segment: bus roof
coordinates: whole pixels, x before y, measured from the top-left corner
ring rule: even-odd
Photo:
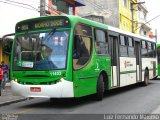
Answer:
[[[72,23],[71,21],[72,25],[77,23],[80,22],[86,24],[91,25],[95,27],[99,27],[103,29],[107,29],[108,28],[107,25],[105,25],[101,23],[100,23],[87,19],[77,16],[69,15],[65,15],[67,16],[61,16],[61,17],[65,17],[72,21]],[[16,25],[20,23],[32,21],[40,19],[44,19],[47,18],[45,19],[49,18],[47,19],[55,17],[60,17],[59,15],[54,15],[56,16],[44,16],[28,19],[24,20],[17,23]]]
[[[141,36],[137,34],[132,33],[127,31],[122,30],[111,26],[108,26],[108,30],[109,30],[119,33],[124,34],[130,36],[135,37],[142,40],[145,39],[143,40],[147,40],[151,42],[156,42],[156,41],[148,37]]]
[[[124,34],[130,36],[135,37],[142,40],[144,39],[149,41],[152,42],[156,42],[156,41],[147,37],[141,36],[140,35],[129,32],[122,30],[118,29],[120,28],[114,28],[116,27],[109,26],[105,24],[100,23],[87,19],[77,16],[69,15],[65,15],[67,16],[63,16],[61,17],[66,17],[73,22],[71,22],[71,25],[74,25],[78,23],[79,21],[79,23],[83,23],[89,25],[103,29],[107,29],[111,31],[118,32],[116,33]],[[59,15],[55,16],[43,16],[35,18],[24,20],[17,23],[17,24],[22,22],[33,21],[39,19],[46,19],[44,18],[48,19],[47,18],[59,17]]]
[[[107,25],[94,21],[84,18],[78,16],[74,16],[70,15],[68,16],[70,20],[75,21],[77,23],[78,22],[90,25],[96,27],[103,29],[108,29],[108,25]]]

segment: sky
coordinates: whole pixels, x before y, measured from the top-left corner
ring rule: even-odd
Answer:
[[[146,5],[148,11],[147,20],[148,21],[159,15],[160,15],[160,10],[159,11],[160,7],[159,4],[160,6],[160,0],[143,0],[145,1],[145,5]],[[160,16],[159,17],[150,22],[150,24],[154,33],[155,29],[157,29],[157,31],[158,41],[156,41],[160,43]]]
[[[13,5],[8,4],[4,3],[3,2],[7,2],[7,0],[0,0],[0,1],[4,1],[0,3],[0,37],[4,36],[3,35],[15,32],[15,26],[17,22],[22,20],[34,17],[38,17],[39,16],[38,7],[40,3],[40,0],[11,0],[17,2],[24,3],[28,4],[34,7],[35,9],[32,8],[32,7],[25,5],[18,4],[16,3],[12,3]],[[148,14],[148,21],[155,17],[155,16],[160,15],[159,7],[160,3],[160,0],[142,0],[140,1],[145,1],[145,4],[147,8],[149,13]],[[160,42],[160,17],[158,17],[158,18],[150,22],[151,26],[152,28],[153,26],[153,32],[155,28],[156,30],[157,28],[158,36],[158,42]],[[28,9],[16,6],[15,5],[19,5],[25,7],[29,8]],[[36,9],[38,10],[35,10]]]
[[[32,7],[25,5],[15,3],[11,2],[13,3],[9,2],[13,5],[8,4],[1,2],[2,1],[9,3],[6,1],[8,0],[0,0],[0,16],[1,16],[0,19],[0,37],[1,37],[6,34],[13,33],[15,32],[15,26],[17,22],[22,20],[34,17],[38,17],[39,16],[39,12],[37,11],[38,9],[39,3],[38,1],[41,1],[39,0],[11,0],[16,2],[25,3],[31,5],[35,8],[37,9],[37,10],[33,9]],[[23,6],[21,7],[17,7],[19,6]],[[17,4],[18,6],[16,6]],[[26,8],[23,8],[24,7]]]

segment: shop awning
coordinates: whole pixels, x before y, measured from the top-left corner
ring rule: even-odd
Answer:
[[[75,0],[75,6],[85,6],[84,0]]]

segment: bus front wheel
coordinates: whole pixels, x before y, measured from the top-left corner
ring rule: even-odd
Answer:
[[[104,86],[103,75],[101,75],[103,74],[99,75],[97,83],[97,89],[96,96],[96,100],[100,100],[99,101],[103,99],[104,90]]]

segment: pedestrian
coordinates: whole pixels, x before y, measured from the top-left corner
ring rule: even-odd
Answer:
[[[3,77],[3,70],[0,65],[0,95],[1,97],[1,92],[2,88],[1,88]]]
[[[3,70],[3,75],[2,88],[4,91],[6,83],[8,79],[8,65],[4,63],[4,61],[1,62],[1,67]]]

